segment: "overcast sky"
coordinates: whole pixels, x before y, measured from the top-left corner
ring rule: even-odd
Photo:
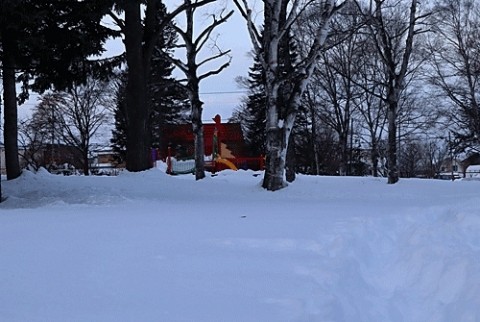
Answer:
[[[249,67],[252,65],[252,59],[250,53],[252,46],[248,34],[245,21],[235,9],[234,15],[225,23],[217,28],[217,33],[218,37],[217,42],[222,50],[231,50],[232,61],[230,66],[220,74],[203,80],[201,84],[201,98],[204,103],[203,119],[207,121],[211,120],[218,113],[225,119],[229,118],[234,108],[240,104],[241,99],[245,94],[245,89],[239,87],[234,78],[240,76],[247,76]],[[31,99],[19,108],[19,118],[21,119],[29,115],[31,108],[37,104],[38,95],[32,92]],[[111,56],[119,54],[124,51],[124,46],[120,39],[107,42],[108,51],[105,56]],[[198,22],[207,21],[206,14],[216,10],[227,2],[222,0],[215,5],[206,6],[204,9],[197,17]],[[167,0],[166,3],[168,10],[172,10],[181,0]],[[213,62],[208,65],[211,69],[215,69],[219,67],[221,62]],[[183,78],[182,73],[178,72],[175,75],[179,78]],[[181,24],[182,14],[177,19],[177,23]],[[205,48],[204,54],[209,55],[208,48]],[[229,9],[234,9],[229,0]],[[196,30],[201,30],[199,26]]]
[[[203,119],[206,121],[211,120],[216,114],[220,114],[224,119],[230,117],[234,108],[238,106],[242,96],[245,95],[244,89],[239,87],[234,79],[239,76],[247,76],[249,67],[252,65],[252,59],[250,53],[252,46],[247,32],[246,23],[235,9],[233,16],[225,23],[217,28],[213,35],[218,36],[217,43],[222,50],[231,50],[232,61],[230,66],[218,75],[209,77],[201,82],[201,98],[204,103],[204,108]],[[219,1],[219,4],[207,6],[196,15],[197,31],[203,30],[201,23],[208,23],[208,13],[217,12],[222,5],[225,5],[225,1]],[[108,42],[107,46],[111,55],[119,54],[124,51],[124,46],[120,40]],[[165,1],[169,11],[173,10],[181,1],[176,0]],[[217,69],[222,63],[221,59],[216,62],[214,61],[206,65],[208,70]],[[206,46],[201,54],[207,56],[212,56],[209,50]],[[184,75],[178,70],[174,75],[179,79],[184,78]],[[183,15],[179,15],[176,21],[181,27]],[[178,58],[183,59],[184,53],[178,52]],[[231,3],[228,9],[234,9]],[[205,72],[204,68],[201,72]]]
[[[218,113],[224,118],[230,117],[233,109],[239,105],[241,97],[245,95],[244,89],[239,87],[234,78],[240,76],[247,76],[249,67],[252,65],[252,59],[250,53],[252,46],[248,34],[245,21],[234,7],[232,1],[220,0],[216,4],[208,5],[201,9],[197,15],[198,31],[202,30],[200,23],[212,21],[207,19],[208,14],[217,11],[221,8],[227,6],[228,10],[235,10],[233,16],[225,23],[217,28],[218,40],[218,44],[222,50],[231,50],[232,61],[230,66],[220,74],[203,80],[201,84],[201,98],[204,103],[204,119],[208,120]],[[183,1],[181,0],[167,0],[165,2],[169,11]],[[213,69],[220,67],[220,62],[212,62],[209,66]],[[183,16],[181,15],[177,18],[177,23],[181,25]],[[210,53],[204,51],[205,56]],[[252,0],[251,2],[257,2],[257,0]]]

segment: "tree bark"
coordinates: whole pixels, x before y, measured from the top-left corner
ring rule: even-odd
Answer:
[[[267,130],[266,137],[266,157],[265,172],[262,187],[270,191],[276,191],[286,186],[284,181],[285,157],[286,146],[285,143],[285,134],[282,128],[275,127]]]
[[[388,139],[387,152],[388,174],[388,184],[394,184],[398,182],[399,178],[397,160],[397,147],[396,126],[397,100],[393,99],[388,101],[388,110],[387,114],[388,122]]]
[[[151,140],[148,122],[147,77],[146,72],[148,68],[142,45],[143,36],[140,3],[136,1],[126,1],[125,8],[125,44],[128,70],[127,88],[126,92],[127,112],[127,123],[128,125],[126,147],[126,168],[130,171],[142,171],[147,169],[151,166],[149,149]]]
[[[198,96],[199,90],[197,84],[197,88],[191,91],[192,96],[191,99],[191,114],[192,128],[194,136],[195,154],[195,176],[196,180],[200,180],[205,178],[205,166],[204,157],[205,153],[204,148],[204,138],[202,118],[202,107],[203,103]]]
[[[18,155],[18,117],[16,95],[15,66],[15,59],[10,52],[9,47],[9,39],[8,41],[5,36],[2,43],[3,49],[3,79],[4,101],[4,134],[5,156],[5,163],[7,175],[7,180],[15,179],[20,176],[21,172]]]

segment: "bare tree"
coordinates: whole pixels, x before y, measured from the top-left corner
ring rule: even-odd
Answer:
[[[40,106],[48,104],[52,110],[51,112],[54,119],[54,131],[56,138],[66,144],[75,148],[82,157],[81,163],[83,167],[83,174],[89,175],[89,156],[92,143],[92,139],[99,129],[110,121],[111,114],[109,109],[111,97],[109,96],[108,83],[90,78],[85,85],[76,86],[67,91],[43,95]]]
[[[384,77],[384,81],[381,85],[385,90],[385,95],[383,98],[387,108],[388,132],[387,158],[388,170],[388,183],[391,184],[398,182],[399,178],[397,159],[397,114],[401,98],[402,91],[406,88],[407,76],[412,69],[411,62],[414,46],[415,37],[420,33],[425,31],[420,28],[420,26],[430,14],[420,14],[418,8],[419,0],[411,0],[409,9],[406,8],[401,1],[393,0],[370,0],[367,6],[361,6],[365,16],[369,21],[370,31],[374,38],[374,43],[377,49],[383,64]]]
[[[212,35],[217,27],[226,22],[233,13],[233,11],[229,11],[224,16],[222,12],[219,15],[211,14],[211,22],[196,34],[194,28],[196,25],[194,21],[195,13],[197,7],[192,6],[192,0],[184,0],[186,25],[184,29],[176,25],[173,26],[184,42],[179,46],[184,48],[186,57],[185,61],[178,58],[168,58],[185,74],[186,80],[186,88],[189,97],[191,108],[191,118],[195,149],[195,171],[196,181],[205,178],[204,163],[204,140],[202,118],[203,103],[200,98],[200,93],[199,89],[201,81],[209,77],[219,74],[230,65],[231,57],[229,56],[230,50],[223,50],[218,47],[215,41],[209,42],[212,38]],[[221,64],[218,68],[202,73],[200,71],[206,64],[226,58],[228,60]],[[205,47],[210,45],[214,52],[212,55],[201,59],[197,62]]]
[[[449,152],[448,143],[446,138],[442,139],[437,137],[430,138],[427,136],[423,143],[424,156],[423,163],[423,167],[425,170],[425,176],[428,178],[433,178],[440,173],[441,167],[444,159],[448,156]]]
[[[361,64],[360,62],[364,59],[363,44],[365,37],[360,33],[351,33],[360,25],[354,8],[346,14],[338,14],[332,21],[332,33],[329,39],[330,48],[322,53],[321,64],[324,68],[319,68],[314,75],[314,81],[320,85],[322,89],[320,92],[323,108],[319,110],[319,114],[325,124],[329,126],[337,133],[340,151],[340,156],[339,175],[347,175],[349,172],[349,163],[351,148],[349,145],[349,139],[353,134],[351,130],[357,106],[355,102],[363,91],[360,87],[355,85],[358,81]]]
[[[19,126],[19,142],[23,148],[19,150],[20,157],[25,161],[27,167],[35,171],[42,167],[46,166],[46,161],[44,157],[44,153],[51,137],[51,133],[49,130],[41,120],[45,118],[39,118],[35,114],[33,117],[20,121]]]
[[[319,61],[320,52],[324,47],[328,34],[331,17],[349,0],[339,1],[332,0],[317,2],[298,0],[263,0],[264,6],[263,37],[261,36],[260,27],[255,24],[252,8],[247,0],[234,0],[235,5],[246,20],[249,33],[255,52],[260,56],[260,62],[264,68],[266,79],[266,105],[267,109],[266,116],[267,121],[266,130],[266,169],[263,184],[264,189],[273,191],[278,190],[286,186],[284,178],[287,151],[289,139],[301,101],[302,96]],[[281,67],[279,62],[282,46],[282,40],[286,38],[293,25],[302,13],[312,6],[316,6],[319,13],[319,24],[308,50],[292,64],[291,72],[287,74],[280,73]],[[289,83],[289,93],[285,92],[285,83]]]
[[[477,1],[455,0],[440,0],[436,2],[435,15],[432,15],[432,23],[434,30],[430,37],[427,49],[430,59],[429,61],[433,71],[430,75],[430,81],[436,88],[441,90],[439,97],[444,98],[449,104],[448,113],[450,120],[450,128],[454,134],[457,143],[456,150],[461,151],[478,148],[480,133],[480,106],[479,102],[480,94],[480,40],[477,36],[480,32],[480,6]]]
[[[372,175],[376,178],[379,174],[379,159],[381,154],[380,147],[380,143],[382,139],[386,123],[386,116],[383,101],[379,99],[374,95],[371,95],[366,91],[363,96],[356,101],[357,109],[359,112],[361,120],[360,124],[366,132],[368,137],[366,140],[370,150],[370,160],[372,168]]]

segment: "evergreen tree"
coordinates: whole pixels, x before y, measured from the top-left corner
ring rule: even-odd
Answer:
[[[249,94],[244,100],[243,104],[234,111],[232,121],[240,122],[244,133],[245,140],[249,148],[250,156],[254,156],[263,155],[265,152],[265,135],[266,119],[265,115],[266,111],[265,106],[265,90],[264,92],[265,76],[262,67],[258,60],[258,56],[255,56],[254,64],[250,69],[248,78],[245,83],[248,88]]]
[[[171,27],[166,27],[163,32],[154,50],[151,65],[152,67],[148,83],[150,111],[150,127],[152,138],[151,147],[157,147],[162,146],[161,129],[162,125],[169,124],[183,123],[187,121],[187,115],[189,110],[188,97],[185,90],[181,84],[172,77],[172,73],[175,67],[171,61],[167,59],[165,55],[173,55],[173,49],[176,45],[178,39],[177,35]],[[163,6],[163,10],[158,13],[163,16],[166,10]]]
[[[20,97],[20,101],[27,99],[31,78],[35,79],[32,87],[38,91],[42,91],[53,86],[59,90],[71,86],[72,82],[86,79],[85,73],[90,67],[86,58],[101,53],[103,49],[104,41],[114,33],[100,24],[102,18],[112,5],[110,0],[66,1],[39,1],[27,0],[23,1],[3,0],[0,4],[0,58],[3,71],[2,75],[4,92],[4,118],[5,122],[4,133],[6,156],[7,178],[12,179],[20,175],[18,156],[17,98],[16,79],[23,80],[23,91]]]
[[[164,55],[171,53],[176,44],[177,38],[176,34],[171,27],[163,29],[159,38],[152,57],[151,68],[148,79],[148,84],[149,134],[151,137],[151,146],[156,147],[163,146],[161,143],[161,127],[166,124],[171,124],[186,122],[186,115],[189,108],[185,91],[179,83],[172,77],[173,65]],[[128,123],[128,119],[126,99],[127,83],[127,70],[119,76],[117,83],[115,110],[115,126],[112,132],[111,146],[118,157],[118,161],[122,163],[126,161],[126,155]],[[162,22],[162,18],[166,13],[166,9],[163,5],[158,13],[159,17],[158,20]]]
[[[113,150],[116,161],[120,164],[124,163],[126,160],[126,152],[127,124],[126,101],[126,89],[127,81],[126,72],[122,72],[119,76],[116,82],[115,98],[114,115],[114,127],[112,131],[111,146]]]
[[[266,133],[266,99],[265,84],[266,80],[264,71],[258,55],[263,55],[263,51],[254,56],[254,63],[249,72],[249,78],[245,81],[249,89],[249,94],[245,100],[244,104],[235,111],[234,116],[241,122],[247,144],[248,144],[252,156],[265,155]],[[293,63],[297,58],[297,46],[290,35],[287,41],[283,42],[280,50],[279,57],[280,73],[286,77],[292,73],[291,67]],[[290,149],[287,153],[287,180],[291,182],[295,177],[296,161],[295,143],[300,140],[294,137],[301,133],[297,130],[292,132],[290,143]],[[278,93],[284,93],[278,97],[278,104],[285,106],[288,104],[288,96],[290,84],[287,79],[282,86],[282,90]]]

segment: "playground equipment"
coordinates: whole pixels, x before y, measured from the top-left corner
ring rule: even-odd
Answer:
[[[167,164],[167,173],[172,175],[189,174],[195,174],[195,159],[179,160],[171,156],[166,158]],[[205,167],[209,170],[214,173],[221,170],[219,164],[223,165],[227,168],[232,170],[237,171],[238,169],[235,164],[228,160],[229,159],[225,159],[218,157],[210,161],[205,161]]]
[[[229,169],[234,170],[243,169],[262,170],[264,165],[264,159],[262,156],[256,157],[249,157],[248,147],[245,143],[240,123],[222,123],[219,114],[213,118],[214,123],[203,124],[205,159],[205,169],[214,173],[222,170]],[[194,147],[194,137],[191,124],[173,124],[162,127],[160,136],[162,139],[158,149],[152,155],[152,160],[164,160],[167,164],[167,173],[174,174],[186,174],[195,172],[194,156],[195,152]]]
[[[226,166],[230,169],[237,171],[238,169],[232,162],[227,159],[223,159],[219,157],[218,156],[215,160],[216,163],[224,164]]]
[[[168,157],[166,161],[167,161],[167,173],[172,175],[189,174],[194,174],[195,172],[195,161],[194,159],[184,160],[176,160],[175,158],[169,157]]]

